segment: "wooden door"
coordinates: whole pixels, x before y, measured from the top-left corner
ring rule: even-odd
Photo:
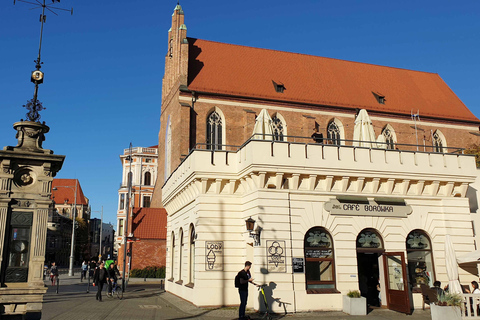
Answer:
[[[405,260],[405,256],[403,252],[389,252],[383,254],[386,286],[387,304],[389,309],[407,314],[411,314],[409,295],[407,287],[407,276]]]

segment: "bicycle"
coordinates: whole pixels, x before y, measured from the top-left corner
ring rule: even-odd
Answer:
[[[269,310],[269,306],[267,300],[264,290],[264,287],[268,286],[265,284],[261,285],[257,285],[259,292],[260,290],[261,295],[263,298],[263,300],[265,307],[266,310],[264,315],[263,315],[262,319],[272,320],[271,311]]]
[[[121,284],[118,284],[118,282],[113,282],[112,287],[112,292],[109,294],[107,294],[108,297],[113,299],[114,295],[116,295],[119,300],[123,299],[123,290]]]

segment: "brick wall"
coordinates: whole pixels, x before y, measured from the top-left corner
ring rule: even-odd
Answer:
[[[144,268],[148,266],[166,266],[166,240],[140,240],[142,241],[135,242],[128,244],[127,249],[130,249],[132,259],[131,260],[131,265],[130,269]],[[124,250],[122,244],[118,252],[118,262],[119,270],[123,270],[123,256]]]

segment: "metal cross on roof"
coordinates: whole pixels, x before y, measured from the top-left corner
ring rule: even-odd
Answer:
[[[52,4],[46,4],[46,0],[41,1],[37,0],[33,1],[19,0],[14,0],[14,5],[17,1],[35,5],[31,9],[41,8],[42,12],[40,15],[40,21],[41,25],[39,47],[38,56],[36,60],[34,60],[35,64],[36,70],[31,73],[31,80],[35,85],[35,87],[33,99],[27,101],[27,104],[23,105],[28,111],[26,115],[28,121],[39,122],[40,116],[39,112],[45,109],[42,104],[38,99],[38,85],[42,83],[44,78],[44,73],[40,70],[43,63],[41,60],[41,54],[43,31],[43,27],[46,20],[45,9],[56,15],[58,15],[54,10],[69,11],[73,16],[73,8],[70,10],[54,6],[52,5],[56,3],[61,1],[59,0],[51,0]]]

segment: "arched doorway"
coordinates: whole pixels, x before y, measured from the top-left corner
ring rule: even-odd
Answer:
[[[356,241],[357,261],[359,288],[362,296],[367,299],[367,305],[373,307],[380,307],[381,305],[380,297],[378,288],[380,275],[379,262],[379,258],[385,250],[384,249],[383,240],[379,232],[374,229],[369,228],[361,231],[358,235]]]

